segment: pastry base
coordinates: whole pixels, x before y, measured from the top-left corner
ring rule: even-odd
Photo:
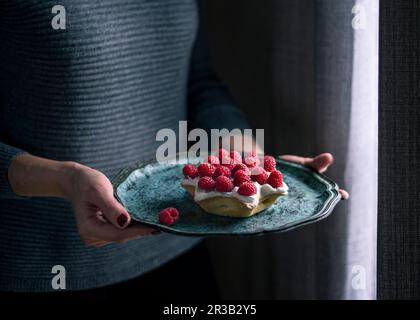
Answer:
[[[260,198],[259,204],[255,207],[251,207],[237,199],[238,198],[218,196],[202,200],[196,202],[203,210],[209,213],[222,216],[227,216],[239,218],[244,218],[252,216],[264,210],[269,207],[276,202],[278,198],[282,196],[282,194],[276,194]],[[195,187],[190,185],[181,185],[193,198],[195,191]]]

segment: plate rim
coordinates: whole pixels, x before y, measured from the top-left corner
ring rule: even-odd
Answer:
[[[310,173],[327,186],[326,190],[329,194],[328,198],[321,209],[315,214],[302,220],[297,223],[289,223],[273,229],[263,229],[250,232],[233,233],[219,232],[196,232],[184,231],[157,223],[141,221],[137,219],[127,210],[135,223],[153,227],[160,229],[166,232],[178,235],[196,237],[227,236],[241,237],[242,236],[258,236],[266,234],[286,232],[324,219],[331,215],[335,207],[341,200],[338,184],[324,174],[316,172],[311,168],[296,163],[281,159],[280,156],[276,156],[276,161],[290,166],[295,167]],[[122,169],[110,180],[114,190],[114,196],[124,207],[124,205],[117,193],[118,187],[135,171],[155,162],[157,161],[155,159],[144,161],[139,161]]]

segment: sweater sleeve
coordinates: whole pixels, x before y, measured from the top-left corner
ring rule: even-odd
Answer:
[[[21,154],[26,152],[22,150],[0,142],[0,199],[22,199],[23,197],[16,195],[12,189],[8,180],[8,170],[11,163],[15,157]]]
[[[192,53],[188,86],[188,96],[189,118],[194,128],[201,128],[208,131],[212,128],[219,129],[225,128],[230,130],[237,128],[242,130],[250,127],[245,115],[235,104],[227,89],[222,83],[212,66],[204,17],[200,9],[200,21],[198,30]]]

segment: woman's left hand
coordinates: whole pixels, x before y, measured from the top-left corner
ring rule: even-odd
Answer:
[[[281,159],[288,161],[294,162],[300,164],[310,167],[320,173],[324,173],[333,162],[334,160],[333,156],[329,153],[323,153],[313,158],[309,158],[292,155],[285,155],[281,156]],[[339,191],[341,195],[343,200],[347,200],[349,197],[349,193],[341,188]]]

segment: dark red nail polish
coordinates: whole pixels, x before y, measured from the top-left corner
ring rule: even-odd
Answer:
[[[117,219],[117,222],[120,227],[122,227],[127,223],[128,217],[124,214],[120,214]]]

